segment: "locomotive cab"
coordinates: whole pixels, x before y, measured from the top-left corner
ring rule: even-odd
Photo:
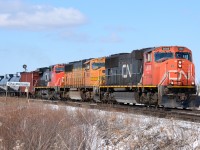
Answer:
[[[89,100],[93,99],[93,100],[97,101],[101,100],[99,98],[99,86],[104,85],[105,83],[105,57],[101,57],[103,58],[98,58],[92,59],[86,62],[85,65],[85,85],[86,89],[84,91],[84,97],[83,99]]]
[[[158,103],[159,105],[163,105],[171,107],[177,107],[185,105],[188,105],[195,95],[196,91],[195,82],[195,70],[194,65],[192,61],[192,51],[185,47],[174,46],[170,46],[172,47],[162,47],[156,48],[152,51],[145,52],[144,55],[144,68],[143,81],[143,85],[148,86],[153,86],[157,87],[158,91],[157,90],[158,96]]]
[[[85,65],[85,86],[88,87],[88,86],[91,87],[103,85],[105,83],[104,79],[105,81],[105,57],[100,58],[92,59],[86,62]]]
[[[64,64],[58,64],[50,67],[51,69],[51,74],[50,81],[49,81],[47,86],[50,87],[59,87],[63,85],[64,79]]]

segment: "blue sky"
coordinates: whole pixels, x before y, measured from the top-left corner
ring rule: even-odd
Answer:
[[[157,0],[142,0],[138,1],[134,0],[119,1],[113,0],[103,0],[99,1],[87,0],[50,0],[46,1],[38,0],[0,0],[0,38],[1,44],[0,48],[1,58],[1,64],[0,73],[1,75],[23,71],[22,65],[27,63],[28,71],[34,70],[37,68],[59,63],[65,63],[76,60],[87,58],[99,57],[122,52],[130,52],[134,49],[167,45],[174,45],[185,46],[189,48],[193,51],[193,56],[196,67],[196,77],[200,80],[200,70],[198,66],[200,62],[199,48],[200,42],[200,0],[189,1],[177,0],[169,0],[165,1]]]

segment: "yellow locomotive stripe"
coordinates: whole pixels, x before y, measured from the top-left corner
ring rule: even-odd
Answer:
[[[130,88],[135,87],[135,88],[138,87],[145,87],[156,88],[158,86],[147,86],[137,85],[134,85],[130,86],[100,86],[100,88],[121,88],[132,87]]]
[[[65,88],[63,86],[59,87],[60,86],[53,86],[49,87],[51,86],[45,86],[47,87],[43,86],[42,86],[40,87],[34,87],[37,89],[45,89],[49,88],[47,89],[52,88]]]
[[[39,88],[43,89],[48,88],[52,88],[50,87],[36,87],[34,88]]]
[[[99,88],[128,88],[126,87],[133,88],[137,88],[137,87],[141,88],[145,87],[143,88],[157,88],[157,86],[145,86],[139,85],[125,86],[113,86],[109,85],[111,86],[99,86]],[[166,86],[169,88],[197,88],[194,86]],[[40,89],[53,88],[57,88],[57,86],[53,87],[35,87],[36,89]],[[60,88],[64,88],[63,85],[62,87],[58,87]]]
[[[135,85],[131,86],[100,86],[100,88],[120,88],[133,87],[137,88],[137,87],[141,88],[145,87],[143,88],[156,88],[159,86],[146,86],[138,85]],[[169,88],[197,88],[194,86],[166,86]]]
[[[197,88],[194,86],[166,86],[169,88]]]

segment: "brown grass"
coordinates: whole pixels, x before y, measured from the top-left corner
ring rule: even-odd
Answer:
[[[51,107],[56,105],[53,105],[40,102],[29,102],[23,99],[8,98],[5,102],[5,98],[0,97],[0,150],[45,150],[74,150],[119,149],[125,149],[129,150],[134,149],[183,149],[181,148],[191,149],[191,142],[197,140],[200,132],[195,132],[191,129],[183,129],[174,125],[176,125],[173,120],[169,120],[167,125],[163,125],[159,121],[159,119],[149,118],[147,122],[141,119],[141,116],[133,115],[120,114],[116,112],[111,112],[81,108],[73,109],[74,108],[68,109],[64,106],[60,106],[59,109]],[[193,138],[187,136],[191,134]],[[199,148],[199,144],[198,146],[195,148]]]
[[[95,120],[95,115],[85,110],[83,111],[78,110],[73,113],[63,109],[53,109],[40,104],[32,103],[27,103],[26,101],[18,99],[17,100],[11,99],[7,99],[7,101],[1,98],[0,105],[0,146],[5,149],[18,149],[16,148],[25,149],[37,149],[41,150],[58,149],[86,149],[86,143],[92,138],[89,132],[90,127],[94,124]],[[87,148],[89,145],[87,143]]]

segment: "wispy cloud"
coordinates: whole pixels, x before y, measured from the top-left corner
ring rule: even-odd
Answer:
[[[84,14],[79,11],[78,9],[72,8],[62,8],[47,6],[41,5],[37,5],[24,7],[24,4],[20,3],[20,1],[16,2],[15,4],[11,4],[9,0],[7,3],[0,1],[0,8],[2,8],[0,11],[0,27],[6,28],[10,28],[41,29],[61,28],[65,28],[77,26],[86,23],[87,19]],[[5,5],[5,7],[10,9],[5,10],[2,5]]]

